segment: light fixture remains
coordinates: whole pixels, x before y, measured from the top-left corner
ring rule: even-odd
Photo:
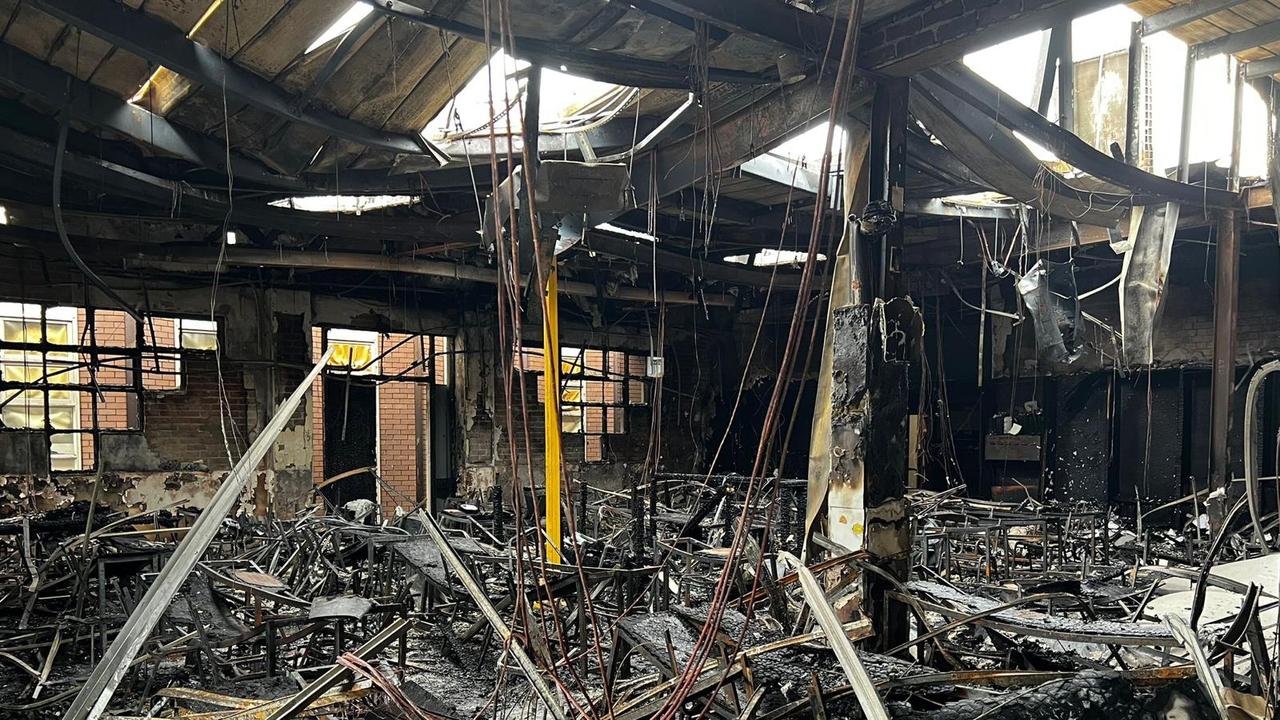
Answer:
[[[403,195],[382,195],[368,196],[346,195],[330,195],[326,196],[296,196],[273,201],[269,203],[271,206],[313,212],[343,213],[359,215],[366,211],[409,205],[415,201],[415,196]]]

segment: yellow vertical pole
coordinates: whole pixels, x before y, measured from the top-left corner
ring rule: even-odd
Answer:
[[[544,405],[545,491],[546,532],[549,539],[546,545],[546,554],[549,561],[557,563],[561,562],[560,546],[562,542],[561,521],[561,399],[560,380],[561,362],[558,329],[558,289],[557,272],[553,262],[547,281],[543,328],[545,401]]]

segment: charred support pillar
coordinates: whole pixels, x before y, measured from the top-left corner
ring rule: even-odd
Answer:
[[[874,282],[875,300],[834,307],[831,315],[830,442],[827,527],[832,539],[843,546],[866,551],[877,564],[899,580],[907,580],[912,531],[905,499],[908,447],[908,373],[920,345],[923,323],[920,313],[907,298],[898,298],[906,163],[905,141],[909,80],[888,80],[878,84],[872,110],[868,154],[868,207],[858,223],[858,234],[879,241],[879,262]],[[863,573],[864,609],[876,628],[876,644],[883,650],[907,638],[906,607],[889,600],[890,583],[876,574]],[[860,277],[865,269],[855,266],[867,256],[854,253],[853,277]]]
[[[1238,213],[1233,209],[1219,211],[1216,220],[1217,246],[1215,292],[1215,325],[1211,393],[1211,459],[1212,487],[1229,490],[1231,477],[1228,444],[1234,382],[1237,319],[1239,240]]]
[[[884,80],[877,85],[872,110],[868,174],[870,203],[861,223],[864,235],[878,236],[880,242],[879,267],[876,276],[875,294],[881,298],[893,298],[899,294],[899,281],[903,234],[900,218],[905,202],[907,104],[910,90],[908,79]]]
[[[887,302],[879,300],[870,305],[845,306],[832,310],[832,346],[830,471],[828,481],[827,531],[832,540],[851,549],[866,551],[877,564],[904,581],[909,569],[911,527],[905,498],[908,444],[908,381],[910,364],[917,359],[923,327],[922,315],[908,299],[900,298]],[[869,573],[864,574],[865,610],[874,623],[878,646],[889,648],[907,637],[906,608],[887,599],[886,580]]]

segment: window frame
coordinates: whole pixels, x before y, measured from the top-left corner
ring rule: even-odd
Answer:
[[[147,314],[140,323],[117,309],[84,306],[52,305],[6,301],[0,302],[0,323],[22,322],[21,340],[11,340],[0,331],[0,411],[23,393],[37,393],[43,404],[39,421],[10,425],[0,422],[0,432],[34,432],[43,435],[50,475],[86,473],[96,470],[103,434],[144,432],[145,405],[148,396],[183,391],[185,384],[184,356],[188,353],[207,353],[211,351],[181,347],[181,326],[188,319],[178,315]],[[99,322],[110,319],[101,313],[119,314],[124,325],[123,340],[119,345],[100,341]],[[13,380],[2,373],[12,363],[33,365],[38,357],[40,377]],[[122,426],[110,427],[101,410],[110,399],[119,397],[124,401]],[[173,321],[173,343],[169,345],[154,344],[156,320]],[[54,427],[51,410],[56,407],[64,408],[71,413],[70,427]],[[66,343],[51,342],[49,329],[56,324],[67,326]],[[148,383],[156,377],[174,376],[173,387],[154,387]],[[222,323],[215,319],[211,333],[219,344]],[[124,374],[119,382],[103,381],[99,375]],[[86,441],[92,449],[92,461],[85,462]],[[64,402],[53,393],[69,392],[69,401]],[[53,380],[53,375],[66,375],[66,383]],[[28,326],[36,322],[38,333],[32,334]],[[86,417],[85,399],[91,403]]]

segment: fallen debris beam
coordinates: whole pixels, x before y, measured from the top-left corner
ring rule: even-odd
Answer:
[[[351,672],[347,667],[335,663],[331,668],[267,717],[267,720],[287,720],[303,711]],[[414,621],[406,618],[401,618],[390,623],[380,632],[352,653],[357,657],[363,659],[376,655],[409,630]]]
[[[875,689],[875,684],[863,665],[817,580],[810,570],[790,552],[780,551],[779,558],[795,567],[805,599],[816,621],[822,628],[828,642],[835,654],[851,685],[865,716],[871,720],[889,720],[889,716]]]
[[[511,629],[503,620],[467,567],[444,535],[435,519],[428,514],[419,510],[415,515],[420,521],[448,564],[516,661],[526,678],[543,701],[549,713],[557,720],[568,720],[559,699],[546,682],[535,663],[518,641],[514,639]]]
[[[94,720],[102,714],[134,658],[222,526],[222,521],[237,506],[242,491],[310,388],[313,382],[326,365],[335,349],[329,348],[303,381],[280,406],[273,417],[233,468],[149,588],[75,698],[63,720]]]

